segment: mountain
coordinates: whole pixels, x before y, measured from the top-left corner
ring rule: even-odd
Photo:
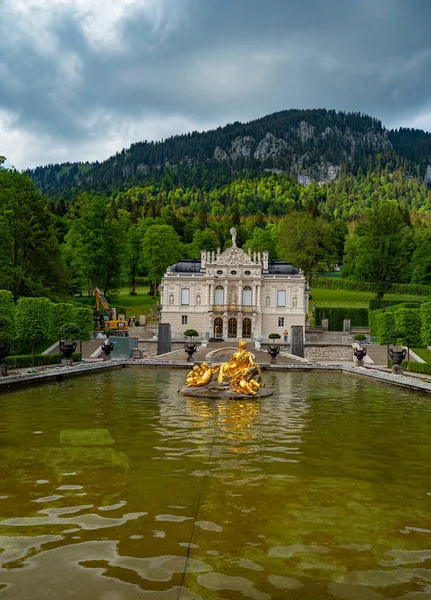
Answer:
[[[333,110],[316,109],[281,111],[247,123],[236,122],[207,132],[195,132],[174,136],[158,142],[138,142],[100,163],[69,163],[39,167],[27,171],[43,192],[52,195],[72,193],[77,190],[111,191],[113,187],[119,189],[171,174],[176,184],[201,186],[203,178],[227,182],[244,170],[256,174],[266,171],[287,173],[304,186],[314,181],[331,182],[343,171],[355,173],[359,168],[369,170],[377,167],[402,168],[408,176],[415,176],[431,184],[431,134],[413,129],[386,130],[378,119],[359,113],[346,113]]]

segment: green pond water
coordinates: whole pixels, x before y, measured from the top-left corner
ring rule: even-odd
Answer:
[[[227,401],[187,399],[177,394],[187,372],[182,370],[130,368],[0,395],[0,598],[25,600],[68,599],[90,600],[283,599],[315,599],[376,600],[382,598],[406,598],[412,600],[431,598],[431,397],[355,377],[332,373],[263,373],[266,386],[274,388],[274,396],[265,400]]]

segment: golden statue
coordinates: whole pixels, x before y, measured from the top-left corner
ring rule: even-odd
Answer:
[[[189,373],[186,378],[186,386],[191,387],[198,387],[207,385],[211,380],[213,375],[219,370],[219,366],[213,367],[213,368],[205,362],[200,365],[195,365]]]
[[[255,395],[261,386],[260,369],[258,365],[255,361],[253,355],[247,351],[247,344],[244,340],[240,340],[238,344],[238,351],[234,353],[228,362],[222,363],[219,373],[217,381],[220,382],[226,381],[230,376],[232,390],[237,393],[249,395]]]
[[[238,349],[228,361],[214,367],[205,362],[199,365],[195,365],[186,378],[186,387],[179,389],[180,393],[186,396],[216,398],[236,398],[231,393],[247,396],[256,396],[259,392],[259,398],[271,396],[273,391],[267,388],[262,388],[260,369],[254,358],[253,354],[247,351],[247,343],[241,339],[238,344]],[[217,382],[212,382],[212,377],[218,372]],[[189,388],[201,388],[203,390],[193,390]]]

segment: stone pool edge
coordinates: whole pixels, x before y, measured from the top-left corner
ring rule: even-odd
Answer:
[[[193,363],[188,363],[184,361],[169,362],[152,359],[128,360],[124,359],[94,364],[89,364],[50,370],[46,372],[0,378],[0,392],[7,391],[17,388],[53,382],[59,382],[71,377],[88,375],[103,371],[128,367],[151,366],[165,368],[190,368]],[[420,379],[409,375],[396,375],[375,369],[345,365],[324,365],[316,363],[309,363],[281,365],[265,363],[261,365],[262,370],[293,371],[326,371],[339,372],[367,377],[383,383],[387,383],[418,391],[431,392],[431,380]]]

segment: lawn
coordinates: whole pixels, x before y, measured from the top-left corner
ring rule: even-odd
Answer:
[[[149,293],[149,287],[137,287],[136,289],[137,295],[134,296],[130,295],[130,287],[125,287],[120,289],[119,294],[110,297],[110,304],[117,309],[117,315],[125,312],[127,318],[134,315],[138,321],[140,313],[141,314],[149,315],[151,310],[155,310],[156,302]],[[72,300],[93,308],[94,304],[94,298],[84,297],[76,297]]]
[[[364,308],[368,308],[370,299],[375,297],[375,294],[371,292],[359,292],[343,290],[332,290],[321,288],[311,288],[311,295],[310,308],[314,303],[318,307],[341,307]],[[386,294],[384,297],[385,300],[421,301],[430,300],[429,296],[407,295]]]
[[[431,351],[426,348],[412,348],[412,349],[419,357],[423,359],[426,363],[431,364]]]

